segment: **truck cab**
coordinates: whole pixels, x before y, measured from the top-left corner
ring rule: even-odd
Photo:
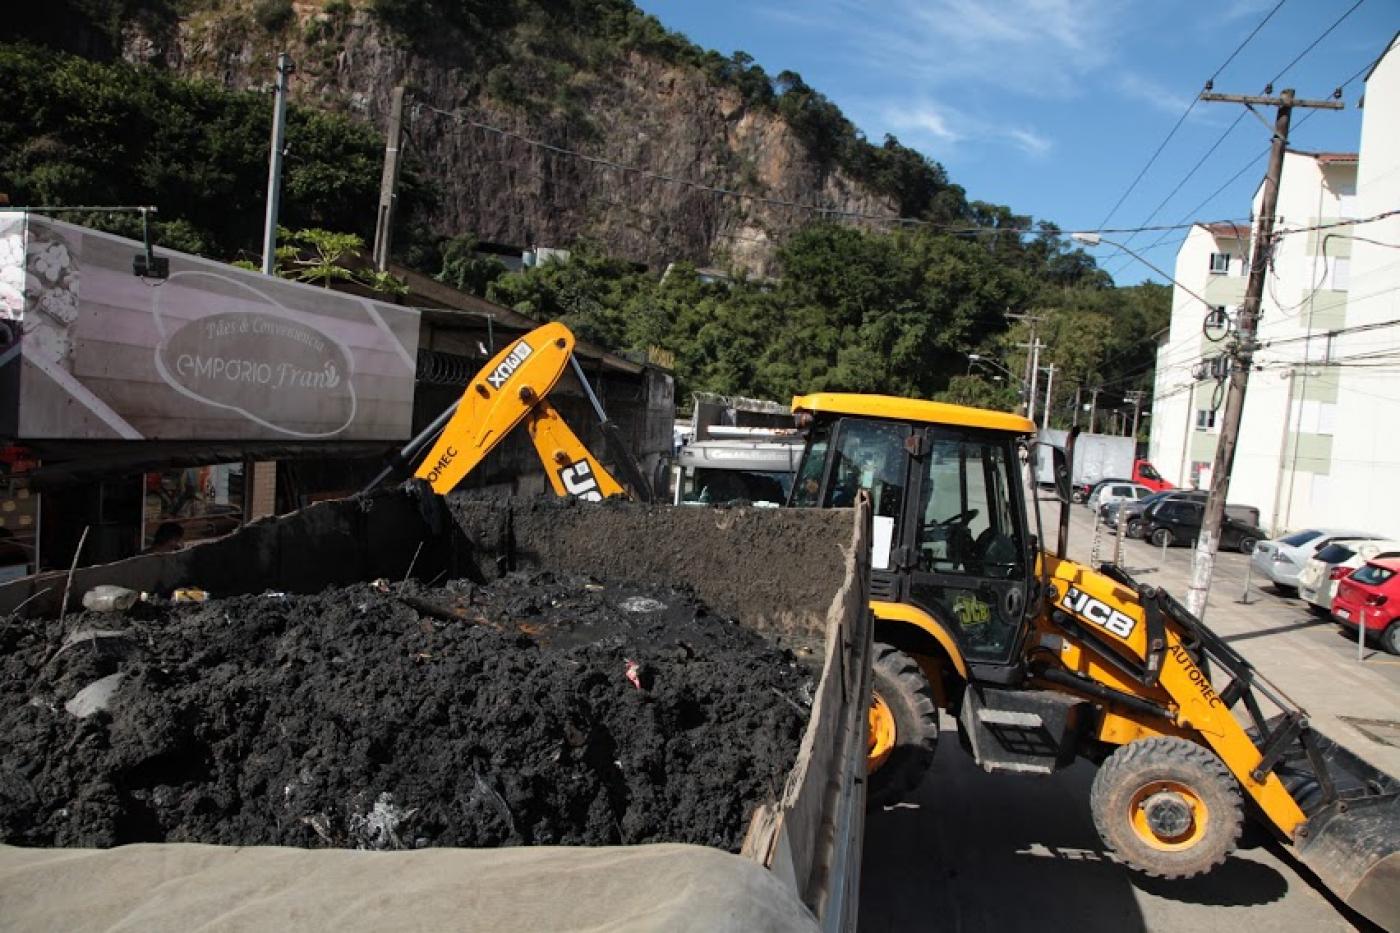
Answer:
[[[1134,461],[1132,481],[1147,487],[1155,492],[1169,491],[1176,488],[1173,484],[1163,478],[1150,461],[1144,458],[1139,458]]]
[[[696,392],[689,432],[677,450],[672,503],[679,505],[712,505],[743,501],[760,506],[781,506],[788,498],[804,441],[787,406],[769,401]]]

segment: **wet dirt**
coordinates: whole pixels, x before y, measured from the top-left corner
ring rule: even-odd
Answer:
[[[519,570],[482,584],[462,580],[431,589],[412,581],[384,592],[369,583],[329,589],[317,595],[246,595],[189,605],[139,605],[124,614],[81,613],[59,621],[0,618],[0,842],[28,846],[103,846],[152,841],[370,848],[691,842],[737,851],[755,804],[778,796],[799,744],[815,679],[811,661],[711,612],[690,593],[664,586],[599,584],[585,577]]]

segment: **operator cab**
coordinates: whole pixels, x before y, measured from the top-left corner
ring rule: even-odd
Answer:
[[[788,504],[800,507],[842,507],[852,505],[859,490],[869,493],[872,509],[871,599],[915,605],[932,616],[956,640],[974,679],[1003,683],[1020,676],[1016,665],[1034,584],[1035,548],[1029,532],[1021,472],[1020,446],[1034,426],[1024,417],[934,402],[869,395],[823,393],[795,398],[792,406],[806,424],[807,442]]]

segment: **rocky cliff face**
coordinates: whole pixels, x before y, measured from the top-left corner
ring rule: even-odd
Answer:
[[[288,49],[297,65],[293,101],[355,114],[384,130],[392,89],[401,82],[411,89],[406,119],[408,152],[425,187],[417,219],[437,234],[473,233],[482,241],[520,246],[564,246],[586,237],[598,241],[610,253],[659,267],[677,259],[764,275],[774,271],[774,243],[813,218],[812,212],[757,200],[762,198],[880,216],[898,213],[893,199],[872,193],[838,169],[818,163],[782,117],[772,111],[747,107],[736,89],[713,86],[701,72],[628,52],[603,71],[574,71],[554,76],[570,85],[571,100],[584,102],[568,111],[507,103],[491,93],[466,60],[414,52],[366,10],[317,1],[296,3],[292,17],[275,30],[259,27],[247,11],[197,13],[184,19],[165,37],[128,34],[126,58],[161,63],[185,75],[209,78],[234,89],[265,86],[272,78],[277,49]],[[754,196],[741,198],[641,175],[619,165]],[[557,153],[506,133],[585,153],[615,164],[611,166]],[[442,110],[507,132],[486,131],[437,112]]]

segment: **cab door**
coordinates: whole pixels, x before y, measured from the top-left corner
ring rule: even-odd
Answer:
[[[908,574],[910,601],[939,619],[958,642],[975,678],[994,682],[1009,676],[1024,633],[1033,562],[1027,538],[1019,459],[1012,439],[995,433],[938,426],[924,429],[916,457],[911,458],[911,492],[905,514],[901,565]]]

